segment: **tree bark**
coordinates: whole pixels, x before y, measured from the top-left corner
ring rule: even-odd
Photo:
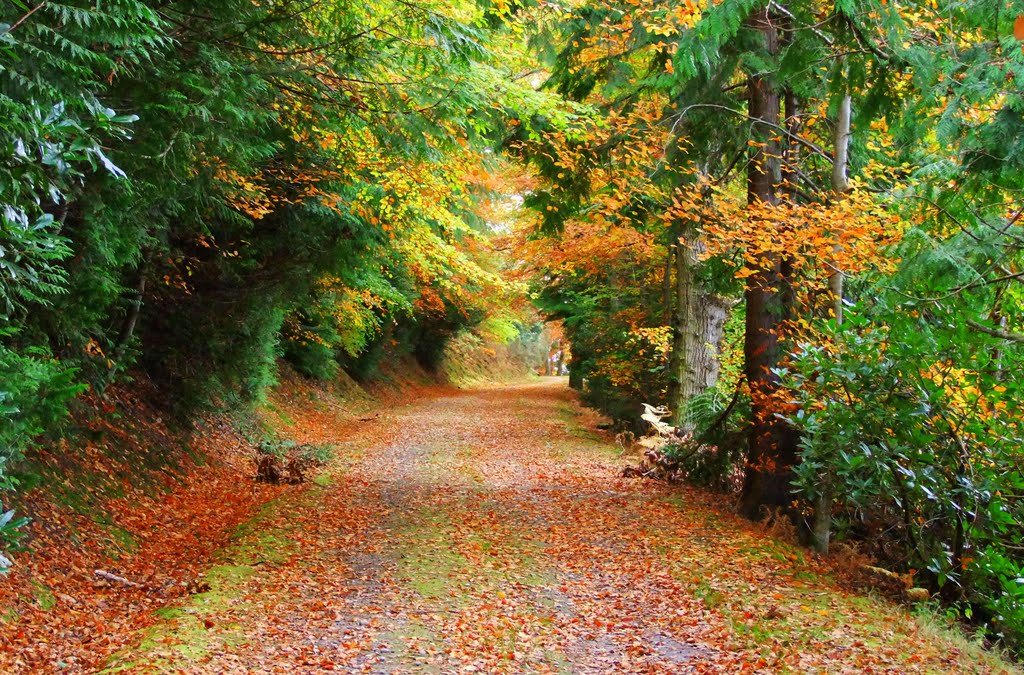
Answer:
[[[672,275],[675,262],[675,255],[677,247],[677,242],[678,234],[674,226],[669,229],[669,241],[666,248],[666,254],[662,282],[662,318],[664,325],[670,325],[673,317],[673,292]]]
[[[582,356],[575,351],[573,353],[573,357],[570,362],[569,371],[569,385],[573,390],[582,391],[584,383],[583,371],[578,367],[573,367],[573,362],[582,358]]]
[[[673,411],[672,424],[687,431],[693,431],[692,425],[686,414],[689,401],[716,383],[719,371],[718,352],[729,307],[728,302],[703,290],[695,273],[698,265],[699,245],[697,235],[692,228],[687,228],[675,247],[675,298],[672,324],[673,334],[670,368],[669,408]]]
[[[140,316],[145,294],[147,265],[148,258],[144,258],[139,267],[134,296],[129,307],[129,311],[121,330],[115,347],[112,353],[109,369],[102,381],[101,389],[104,390],[110,385],[121,368],[121,364],[135,331]]]
[[[799,100],[794,91],[787,89],[784,95],[784,113],[787,138],[782,155],[782,162],[781,173],[783,198],[794,201],[797,197],[797,185],[799,178],[796,169],[800,161],[802,146],[794,140],[798,135],[800,128],[800,107]]]
[[[849,151],[852,111],[852,96],[847,92],[841,98],[834,134],[834,158],[832,174],[832,187],[837,199],[841,199],[850,189],[848,177]],[[826,555],[830,547],[834,485],[834,477],[830,467],[825,465],[819,477],[811,533],[813,547],[821,554]],[[832,304],[834,321],[837,331],[841,328],[843,321],[843,298],[844,272],[835,257],[831,263],[832,269],[828,282]],[[841,251],[840,243],[836,243],[833,248],[834,255]]]
[[[615,291],[619,288],[620,284],[619,276],[616,270],[611,269],[607,276],[607,281],[609,288],[613,291],[610,297],[609,304],[610,311],[613,315],[618,313],[621,309],[621,301],[619,295]]]
[[[782,263],[777,254],[761,253],[754,264],[758,271],[749,277],[745,292],[746,308],[744,344],[745,375],[750,389],[752,413],[747,467],[739,511],[749,518],[760,518],[763,508],[787,507],[791,500],[792,467],[797,457],[796,435],[792,429],[776,416],[774,396],[779,384],[773,370],[778,364],[780,353],[779,334],[787,310],[781,294],[785,283]],[[780,94],[769,78],[757,73],[748,79],[748,113],[753,123],[754,144],[748,168],[748,203],[778,204],[777,188],[781,182],[780,149],[776,139],[780,113]],[[748,25],[761,34],[765,51],[770,55],[778,54],[780,36],[778,26],[766,7],[756,11],[748,20]]]
[[[832,174],[832,189],[839,199],[851,189],[848,178],[849,148],[851,133],[852,99],[850,93],[845,93],[841,101],[835,131],[834,146],[834,158]],[[844,274],[837,262],[833,261],[833,269],[829,279],[829,286],[832,298],[834,316],[837,329],[843,322],[843,296]],[[837,242],[834,249],[837,254],[842,249]]]

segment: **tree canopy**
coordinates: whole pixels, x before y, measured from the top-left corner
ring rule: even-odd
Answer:
[[[820,552],[836,539],[856,543],[900,571],[915,570],[956,610],[977,618],[1015,650],[1024,645],[1024,468],[1022,464],[1024,100],[1024,21],[992,0],[817,1],[493,0],[167,0],[12,0],[0,10],[0,477],[7,488],[26,448],[57,437],[74,401],[140,375],[151,379],[183,418],[201,408],[248,405],[264,396],[283,358],[308,377],[330,380],[341,370],[367,379],[387,354],[406,353],[433,368],[451,339],[468,331],[507,341],[535,332],[533,311],[560,325],[571,353],[570,383],[624,430],[643,431],[642,404],[667,407],[672,430],[658,460],[692,482],[735,493],[746,517],[788,516]]]

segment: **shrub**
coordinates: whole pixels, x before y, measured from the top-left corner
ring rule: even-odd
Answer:
[[[10,464],[21,459],[24,451],[40,434],[53,429],[66,415],[69,402],[84,390],[84,386],[75,382],[75,370],[67,367],[51,357],[46,349],[30,346],[21,353],[0,343],[0,489],[10,486],[7,471]],[[0,332],[0,337],[12,338],[12,331]]]
[[[975,335],[969,341],[955,325],[918,320],[911,311],[890,314],[890,326],[884,327],[852,312],[834,344],[802,345],[783,374],[797,406],[788,418],[801,432],[801,462],[795,469],[796,486],[810,505],[816,502],[823,486],[828,486],[834,504],[836,536],[862,538],[870,542],[873,555],[904,570],[914,568],[966,615],[983,619],[1012,646],[1024,646],[1024,561],[1018,541],[1024,520],[1024,479],[1021,450],[1024,440],[1019,422],[1024,412],[1017,379],[995,367],[994,358],[1017,373],[1018,351],[985,347]]]

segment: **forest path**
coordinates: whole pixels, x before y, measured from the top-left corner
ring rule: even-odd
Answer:
[[[714,506],[706,494],[639,479],[620,479],[618,447],[591,429],[594,416],[580,408],[562,380],[545,379],[535,383],[464,391],[403,405],[367,422],[353,435],[332,440],[339,446],[334,462],[309,486],[283,494],[248,524],[205,577],[210,587],[176,608],[161,610],[161,620],[110,662],[109,672],[265,673],[393,673],[972,672],[989,667],[965,662],[967,654],[893,605],[841,592],[803,551],[777,541]]]

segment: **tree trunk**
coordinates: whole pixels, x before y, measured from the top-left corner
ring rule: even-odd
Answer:
[[[677,245],[676,241],[678,234],[674,226],[670,228],[668,233],[669,241],[666,248],[666,254],[662,282],[662,317],[663,325],[670,325],[673,317],[673,294],[672,275]]]
[[[796,170],[801,158],[801,146],[792,139],[799,134],[800,126],[800,110],[799,101],[794,91],[787,89],[784,96],[784,106],[785,125],[787,132],[787,139],[782,156],[781,174],[783,185],[783,193],[786,199],[792,200],[796,198],[796,186],[799,179]]]
[[[105,390],[113,381],[116,375],[121,369],[122,361],[134,334],[142,308],[146,286],[147,258],[144,258],[139,267],[134,297],[131,302],[128,314],[123,325],[111,359],[109,369],[102,381],[101,390]]]
[[[1002,299],[1007,287],[1004,285],[997,289],[993,304],[993,307],[988,317],[989,321],[996,325],[998,330],[1005,333],[1008,325],[1008,320],[1002,309]],[[1005,376],[1004,367],[1004,351],[1002,348],[1002,343],[997,343],[1001,346],[994,348],[992,361],[994,365],[993,376],[997,381],[1003,381]],[[991,407],[990,411],[995,418],[997,411],[995,407]]]
[[[583,373],[581,368],[572,366],[573,362],[581,358],[581,355],[574,351],[572,360],[570,361],[569,374],[569,386],[576,391],[582,391],[584,383]]]
[[[772,371],[778,364],[780,354],[779,335],[786,311],[781,292],[785,282],[779,257],[773,254],[760,254],[755,263],[758,272],[749,277],[745,291],[746,315],[744,348],[745,374],[751,394],[752,417],[749,438],[748,462],[740,504],[741,513],[750,518],[762,516],[762,507],[787,507],[791,500],[792,467],[797,457],[796,435],[793,430],[775,415],[777,411],[773,397],[778,388],[778,378]],[[748,80],[749,116],[753,122],[754,145],[748,168],[748,203],[778,204],[777,187],[781,183],[780,149],[777,142],[780,111],[780,96],[772,81],[761,75],[753,75]],[[756,11],[747,22],[762,35],[765,52],[776,55],[779,45],[779,28],[766,7]]]
[[[613,315],[617,314],[621,309],[621,301],[618,294],[615,292],[619,287],[619,276],[616,270],[611,269],[607,276],[607,282],[610,289],[612,289],[612,293],[609,300],[609,305],[610,313]]]
[[[833,489],[833,478],[829,469],[825,468],[820,478],[814,506],[814,518],[811,529],[811,535],[813,548],[822,555],[828,555],[831,536]]]
[[[841,199],[850,188],[848,177],[849,149],[852,109],[852,99],[850,93],[845,93],[841,101],[834,133],[834,157],[832,175],[832,187],[837,199]],[[830,545],[834,486],[834,477],[830,467],[826,465],[822,469],[817,486],[818,492],[814,508],[814,518],[811,530],[813,547],[820,553],[824,555],[828,553]],[[844,274],[838,261],[833,258],[829,284],[834,320],[837,331],[841,328],[843,321],[843,296]],[[832,249],[836,255],[841,251],[841,247],[837,242]]]
[[[688,431],[694,430],[686,414],[688,402],[716,383],[719,371],[718,351],[729,307],[728,302],[705,291],[701,288],[695,272],[698,264],[699,244],[693,230],[688,228],[676,246],[675,265],[675,299],[672,325],[673,331],[670,371],[669,407],[673,411],[672,424]]]
[[[841,101],[835,130],[834,145],[834,158],[832,174],[832,184],[833,190],[839,199],[850,190],[848,177],[849,147],[851,131],[852,99],[850,93],[845,93]],[[833,261],[833,269],[829,279],[829,287],[831,292],[835,322],[837,329],[843,322],[843,296],[844,274],[837,262]],[[834,249],[837,254],[842,249],[837,242]]]

